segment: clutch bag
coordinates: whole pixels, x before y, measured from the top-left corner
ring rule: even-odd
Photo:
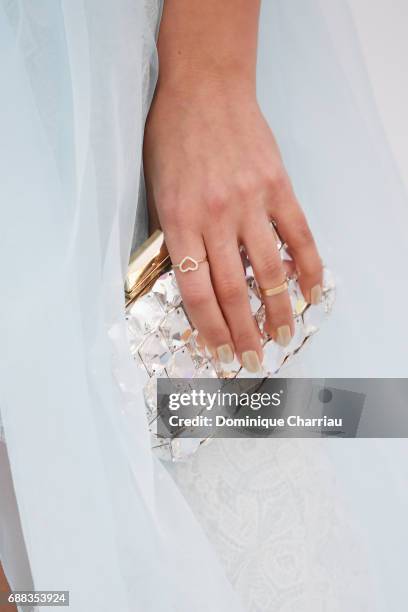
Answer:
[[[159,377],[180,378],[210,378],[228,379],[237,377],[249,378],[253,376],[242,368],[238,360],[227,365],[220,362],[196,341],[198,333],[194,328],[184,307],[162,232],[156,231],[132,256],[129,263],[125,286],[126,319],[131,354],[145,379],[144,394],[148,421],[152,439],[152,447],[161,459],[177,461],[187,459],[205,440],[179,437],[162,438],[157,435],[157,401],[156,382]],[[335,284],[329,271],[325,267],[322,294],[322,302],[318,305],[311,305],[305,302],[298,283],[295,277],[288,280],[288,289],[292,306],[295,330],[291,343],[286,347],[282,347],[272,340],[264,330],[265,311],[249,260],[242,248],[242,258],[251,309],[262,335],[264,356],[263,371],[255,376],[261,378],[276,376],[303,348],[317,331],[332,309],[335,298]],[[286,247],[277,237],[281,259],[291,260]]]

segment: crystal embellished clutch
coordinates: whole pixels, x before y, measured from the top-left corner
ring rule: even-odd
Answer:
[[[238,360],[228,365],[222,364],[197,343],[197,331],[193,327],[184,308],[162,232],[156,231],[133,255],[129,264],[125,287],[126,305],[126,317],[131,353],[145,377],[144,393],[148,420],[152,438],[152,446],[161,459],[182,460],[191,455],[204,440],[183,438],[160,438],[156,431],[157,409],[156,382],[158,377],[181,378],[215,378],[226,379],[238,377],[248,378],[252,375],[242,368]],[[295,332],[290,344],[286,347],[281,347],[264,332],[265,311],[250,263],[243,250],[242,257],[245,272],[251,309],[262,334],[264,355],[263,370],[257,377],[271,377],[277,374],[283,365],[289,363],[321,325],[332,309],[335,298],[335,285],[329,272],[325,268],[321,303],[315,306],[305,303],[296,278],[288,279],[288,289],[293,309]],[[283,260],[290,259],[284,244],[279,241],[278,246]]]

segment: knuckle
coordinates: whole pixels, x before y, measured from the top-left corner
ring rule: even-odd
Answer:
[[[232,279],[230,280],[224,280],[219,288],[219,292],[220,298],[223,303],[227,305],[234,304],[242,299],[243,293],[241,285],[238,281]]]
[[[210,218],[217,219],[224,217],[228,210],[228,201],[226,195],[221,193],[216,193],[207,198],[206,203],[206,208],[210,217]]]
[[[184,288],[182,292],[184,301],[187,309],[195,310],[206,306],[210,303],[211,299],[211,295],[209,291],[204,287],[190,283]]]
[[[267,173],[265,181],[268,188],[271,192],[275,193],[279,193],[288,190],[290,184],[288,176],[285,170],[282,165],[277,165],[271,170]]]
[[[269,257],[264,257],[263,266],[263,273],[266,277],[274,280],[283,278],[284,276],[282,264],[280,260],[276,257]]]
[[[245,203],[249,202],[253,202],[261,191],[262,181],[257,174],[241,173],[237,179],[236,184],[236,196],[238,197],[239,201]]]

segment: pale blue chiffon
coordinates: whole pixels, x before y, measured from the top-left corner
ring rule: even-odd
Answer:
[[[90,0],[36,2],[3,0],[0,5],[0,184],[1,188],[0,257],[1,298],[0,303],[0,406],[25,545],[35,587],[71,589],[71,611],[215,612],[240,609],[236,596],[187,505],[165,471],[151,459],[139,378],[129,357],[124,329],[122,285],[136,216],[138,241],[145,231],[145,211],[137,206],[143,122],[157,71],[154,42],[159,7],[153,2]],[[307,376],[407,376],[407,328],[398,307],[407,303],[407,285],[399,282],[407,259],[408,203],[379,123],[345,1],[275,0],[263,3],[259,61],[259,93],[262,107],[278,138],[295,188],[310,220],[324,258],[337,275],[339,292],[336,310],[294,372]],[[308,584],[304,610],[395,610],[408,596],[404,570],[408,545],[404,519],[407,446],[396,441],[314,441],[324,464],[329,461],[334,505],[346,504],[355,523],[362,525],[357,535],[367,573],[351,581],[355,561],[351,551],[333,579],[347,585],[346,608],[337,608],[334,593],[324,602],[317,583]],[[26,587],[29,577],[15,558],[23,554],[5,531],[20,529],[10,521],[10,506],[0,499],[0,555],[14,586]],[[289,451],[300,464],[308,457],[307,439]],[[327,546],[320,560],[322,567],[335,565],[337,551]],[[230,499],[223,489],[214,492],[226,516]],[[304,525],[312,542],[318,535],[319,524]],[[316,495],[326,486],[315,476]],[[288,601],[280,600],[281,609],[290,610]],[[246,551],[239,539],[235,551]],[[399,333],[389,333],[394,321]]]
[[[406,377],[408,373],[407,347],[408,329],[404,317],[404,307],[408,299],[408,284],[403,282],[408,258],[408,200],[389,148],[375,104],[348,4],[343,0],[275,0],[263,3],[262,33],[259,60],[259,95],[263,109],[278,138],[289,173],[317,240],[322,257],[337,276],[338,298],[331,322],[318,337],[302,362],[304,376],[351,377]]]
[[[261,46],[259,58],[259,93],[263,109],[277,136],[289,172],[318,242],[322,257],[336,273],[338,292],[333,316],[290,375],[325,377],[407,378],[408,374],[408,329],[404,308],[408,301],[407,265],[408,259],[408,197],[389,146],[374,97],[348,2],[333,0],[275,0],[263,3]],[[371,586],[373,601],[366,595],[365,601],[370,610],[404,610],[408,596],[408,587],[404,574],[408,559],[408,531],[405,520],[408,509],[407,479],[408,451],[407,440],[349,440],[320,442],[331,460],[339,499],[344,498],[358,526],[360,542],[372,580]],[[381,390],[384,414],[389,404],[407,406],[407,399],[401,395],[401,387],[390,380]],[[354,567],[351,556],[348,567]],[[366,20],[371,19],[367,8]]]
[[[47,2],[1,2],[0,9],[1,138],[0,177],[2,195],[0,276],[2,280],[0,339],[2,348],[0,405],[21,523],[35,589],[70,589],[70,610],[178,612],[240,610],[240,605],[193,516],[162,466],[152,459],[140,381],[128,350],[124,324],[123,276],[130,250],[138,196],[143,123],[155,76],[154,28],[159,15],[156,3],[95,1]],[[13,572],[16,551],[9,533],[0,540],[2,561],[13,588],[27,588],[27,576]],[[1,534],[13,528],[9,508],[1,506]]]

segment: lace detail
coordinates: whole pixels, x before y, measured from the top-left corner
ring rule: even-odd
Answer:
[[[361,586],[368,584],[368,575],[362,561],[355,527],[347,514],[335,482],[333,469],[324,451],[324,440],[244,440],[218,439],[199,451],[189,463],[171,465],[170,470],[221,559],[231,581],[241,596],[248,612],[273,612],[366,611],[374,609],[367,589]]]

